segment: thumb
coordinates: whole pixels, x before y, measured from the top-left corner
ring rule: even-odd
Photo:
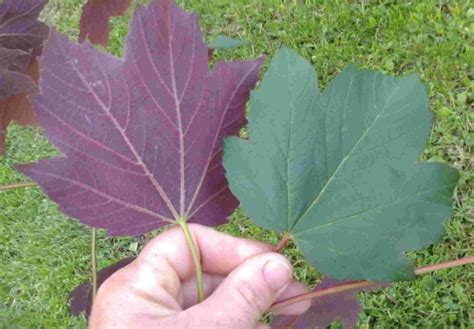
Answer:
[[[219,324],[226,324],[222,327],[231,328],[255,328],[260,318],[267,309],[271,306],[278,296],[288,285],[292,280],[292,276],[293,270],[291,265],[285,257],[276,253],[269,252],[251,257],[236,268],[228,275],[211,296],[201,303],[196,311],[205,313],[200,314],[212,314]]]

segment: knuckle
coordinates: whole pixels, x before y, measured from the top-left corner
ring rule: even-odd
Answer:
[[[237,296],[240,300],[244,307],[248,310],[253,312],[257,311],[260,313],[266,312],[265,306],[263,303],[265,294],[257,285],[251,282],[247,281],[242,281],[237,287]]]
[[[102,282],[98,288],[98,294],[100,291],[103,295],[105,293],[108,294],[112,294],[118,291],[120,292],[122,289],[127,283],[127,275],[129,270],[128,266],[118,270],[109,277],[105,279],[106,280]]]

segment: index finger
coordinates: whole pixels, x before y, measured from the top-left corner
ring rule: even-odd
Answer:
[[[243,238],[233,237],[210,228],[197,224],[189,224],[189,228],[201,257],[201,265],[204,272],[212,274],[226,275],[247,259],[255,255],[272,250],[272,246],[265,243]],[[195,270],[192,255],[181,228],[177,226],[169,230],[164,232],[147,244],[138,258],[151,264],[164,258],[175,270],[181,281],[187,280],[191,278],[195,275]]]

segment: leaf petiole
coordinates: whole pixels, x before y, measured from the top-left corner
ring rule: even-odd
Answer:
[[[352,281],[336,286],[306,293],[285,299],[272,305],[269,311],[273,312],[283,307],[309,299],[315,299],[349,290],[367,287],[378,284],[377,282],[361,281]],[[473,256],[463,258],[442,263],[420,267],[415,270],[415,274],[419,275],[439,270],[452,268],[460,266],[474,263],[474,256]]]
[[[189,227],[185,218],[180,218],[176,221],[181,227],[183,231],[185,238],[191,252],[191,253],[195,267],[195,271],[196,281],[198,296],[198,303],[202,302],[204,299],[204,293],[202,275],[201,261],[199,251],[196,245],[192,235],[189,229]]]
[[[22,188],[33,187],[37,186],[37,183],[33,182],[25,182],[21,183],[17,183],[5,185],[1,185],[0,187],[0,191],[7,190]]]
[[[96,298],[98,284],[97,281],[97,269],[96,248],[96,240],[97,232],[96,228],[92,228],[91,247],[91,266],[92,286],[92,297],[93,303],[95,300],[95,296]]]
[[[286,233],[284,233],[282,237],[278,243],[274,247],[274,252],[275,252],[279,253],[287,244],[292,237],[291,236],[287,231]]]

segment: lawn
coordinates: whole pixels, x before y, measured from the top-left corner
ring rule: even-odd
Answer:
[[[217,59],[254,58],[261,54],[271,56],[279,46],[287,45],[312,62],[318,71],[319,82],[322,89],[349,63],[395,75],[419,74],[428,89],[431,109],[436,115],[436,121],[421,160],[448,162],[462,173],[454,198],[455,215],[447,224],[443,240],[427,249],[409,254],[415,265],[420,266],[474,254],[474,179],[472,146],[474,142],[472,101],[474,97],[473,61],[474,8],[469,0],[381,1],[325,1],[187,0],[178,2],[189,11],[197,11],[203,29],[208,39],[219,33],[249,40],[248,46],[234,50],[216,53]],[[90,231],[76,221],[63,216],[37,187],[0,192],[0,328],[80,328],[85,326],[84,318],[75,318],[68,314],[67,296],[72,289],[89,277]],[[398,283],[383,291],[361,294],[360,300],[364,308],[359,320],[360,328],[472,328],[474,324],[474,267],[466,266],[425,275],[415,281]],[[12,125],[8,131],[7,156],[0,159],[0,184],[24,181],[24,177],[14,170],[16,165],[58,154],[38,130]],[[73,39],[77,39],[82,0],[50,0],[42,18]],[[109,238],[100,230],[98,246],[98,267],[104,267],[124,257],[137,254],[143,246],[143,238]],[[276,243],[279,236],[252,225],[241,211],[236,211],[229,223],[219,229],[238,236],[244,236]],[[304,262],[297,249],[291,243],[284,251],[296,265],[296,277],[309,284],[317,283],[321,275]],[[132,8],[125,17],[113,18],[111,41],[108,51],[120,57]]]

